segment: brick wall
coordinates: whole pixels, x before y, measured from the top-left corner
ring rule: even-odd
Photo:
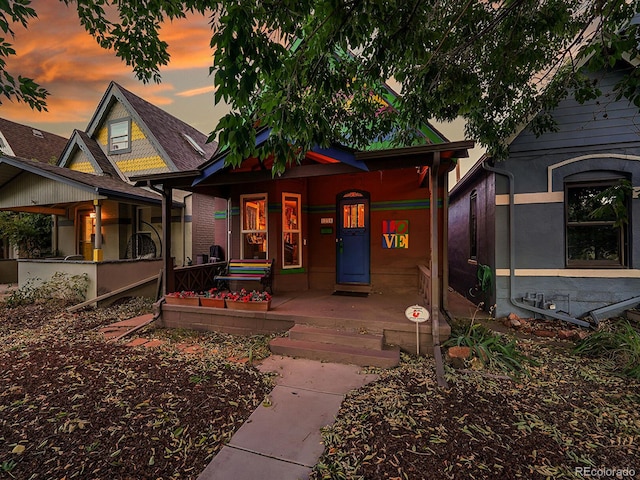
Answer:
[[[194,264],[197,255],[202,254],[209,255],[210,246],[215,244],[215,223],[214,219],[215,209],[215,198],[213,197],[200,194],[193,194],[192,199],[192,216],[191,220],[192,230],[192,251]]]

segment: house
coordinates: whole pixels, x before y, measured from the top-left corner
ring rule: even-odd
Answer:
[[[59,157],[67,142],[67,139],[58,135],[0,118],[0,155],[7,155],[30,159],[45,163],[55,163]],[[0,235],[0,283],[17,283],[17,263],[11,260],[16,256],[16,252],[8,240]],[[4,184],[4,179],[0,178],[0,185]]]
[[[289,165],[281,175],[273,176],[271,170],[272,159],[246,158],[238,168],[226,165],[226,150],[222,150],[194,171],[183,175],[157,174],[137,177],[139,185],[163,186],[168,205],[172,188],[180,188],[219,199],[215,217],[217,241],[227,253],[227,258],[273,260],[273,290],[276,296],[291,298],[302,292],[384,294],[391,299],[397,294],[428,304],[432,322],[421,338],[422,347],[431,349],[438,341],[434,331],[448,337],[450,329],[441,312],[447,307],[446,240],[446,205],[448,172],[455,168],[456,159],[467,156],[473,141],[449,142],[430,127],[423,144],[410,147],[360,151],[339,145],[308,150],[299,164]],[[238,315],[182,310],[187,307],[164,305],[162,311],[164,325],[238,332],[267,333],[278,322],[285,323],[296,316],[277,312],[248,316],[246,329]],[[415,327],[402,313],[411,303],[394,312],[393,326],[382,326],[386,340],[408,349],[416,345]],[[268,127],[257,132],[257,148],[265,143],[271,133]],[[336,322],[341,327],[347,326],[353,313],[344,311]],[[171,265],[167,265],[167,292],[172,291]],[[256,284],[232,283],[231,288],[256,288]],[[309,314],[322,313],[322,305],[314,304]],[[165,225],[165,239],[172,233]]]
[[[637,68],[627,63],[596,74],[602,93],[599,98],[580,104],[573,98],[564,99],[553,113],[559,129],[537,137],[525,129],[512,140],[508,160],[494,163],[491,158],[482,158],[450,192],[449,227],[449,269],[451,286],[468,297],[485,303],[485,309],[494,306],[496,316],[505,316],[511,312],[528,317],[541,315],[587,326],[580,318],[588,315],[594,321],[640,301],[640,137],[639,133],[640,115],[638,108],[624,98],[617,99],[613,89],[624,69]],[[627,218],[605,205],[617,196]],[[479,286],[478,273],[487,279],[485,293]]]
[[[58,135],[0,118],[0,154],[28,159],[51,164],[55,164],[66,145],[68,139]]]
[[[74,131],[60,154],[56,166],[9,155],[0,158],[0,209],[44,213],[54,215],[53,245],[56,259],[23,259],[18,262],[20,284],[30,277],[48,278],[53,271],[83,271],[91,276],[89,298],[118,289],[123,282],[140,280],[159,273],[163,253],[171,252],[172,260],[180,265],[198,254],[208,252],[214,236],[212,222],[206,222],[206,215],[213,211],[213,199],[176,190],[170,202],[169,216],[171,228],[175,230],[172,245],[163,245],[161,236],[162,214],[162,196],[159,192],[134,186],[130,178],[135,175],[154,173],[173,173],[193,170],[214,153],[217,147],[215,143],[207,143],[207,136],[132,93],[113,81],[108,87],[85,131]],[[205,220],[192,231],[192,215],[201,216]],[[127,273],[114,275],[115,269],[126,269]]]

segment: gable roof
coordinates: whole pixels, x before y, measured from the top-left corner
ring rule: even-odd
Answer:
[[[93,167],[97,175],[107,175],[116,178],[120,177],[118,172],[106,156],[102,149],[96,141],[85,133],[79,130],[74,130],[64,151],[59,160],[58,165],[62,167],[68,167],[69,162],[79,150],[84,153]]]
[[[111,82],[99,104],[86,130],[87,135],[93,138],[97,131],[103,124],[105,118],[114,102],[119,101],[144,132],[150,141],[156,148],[160,156],[172,171],[182,171],[194,169],[204,161],[212,156],[217,151],[217,142],[207,143],[208,136],[200,132],[189,125],[127,90],[115,82]],[[202,152],[197,151],[191,144],[188,138],[192,138]]]
[[[0,145],[0,152],[7,154],[30,159],[34,159],[41,162],[48,163],[59,158],[68,140],[61,136],[7,120],[0,118],[0,140],[8,145]]]
[[[58,182],[63,183],[84,191],[94,193],[98,196],[144,203],[161,203],[160,195],[142,188],[133,186],[119,179],[108,176],[100,176],[71,170],[67,168],[36,161],[2,155],[0,159],[0,191],[25,171]]]

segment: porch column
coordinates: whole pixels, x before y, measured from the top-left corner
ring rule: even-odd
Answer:
[[[162,283],[163,289],[163,293],[166,294],[174,290],[173,259],[171,256],[171,245],[172,241],[171,234],[171,220],[172,198],[172,187],[163,185],[162,192],[162,227],[163,231],[162,254],[164,263]]]
[[[95,262],[99,262],[103,261],[102,238],[102,233],[101,204],[99,200],[94,200],[95,222],[95,233],[94,240],[93,261]]]
[[[58,256],[58,236],[59,232],[58,215],[54,214],[52,216],[52,253],[51,251],[52,256]]]
[[[442,177],[443,202],[442,217],[442,229],[441,243],[442,249],[441,258],[442,272],[441,301],[441,305],[444,311],[448,311],[448,283],[449,279],[448,256],[448,210],[449,206],[448,189],[448,172],[445,172]]]
[[[431,281],[431,314],[433,333],[434,345],[439,345],[439,333],[437,327],[439,323],[440,300],[439,263],[439,253],[440,247],[439,234],[440,232],[438,218],[438,189],[439,185],[438,178],[438,172],[440,164],[440,156],[439,152],[434,152],[433,161],[429,170],[430,180],[430,241],[431,259],[430,263]]]

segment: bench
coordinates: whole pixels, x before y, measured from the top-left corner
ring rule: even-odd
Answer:
[[[272,287],[273,269],[274,260],[262,259],[249,259],[245,260],[235,259],[228,262],[225,270],[222,274],[214,276],[214,279],[220,288],[224,287],[229,288],[229,281],[259,281],[266,292],[267,288],[273,295]]]

